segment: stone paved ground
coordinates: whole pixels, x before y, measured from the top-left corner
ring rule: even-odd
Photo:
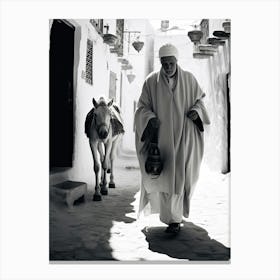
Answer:
[[[160,222],[157,215],[137,218],[136,212],[138,208],[140,175],[137,161],[134,154],[126,154],[117,159],[116,166],[116,189],[109,189],[109,196],[104,196],[101,202],[92,201],[93,189],[91,185],[84,202],[78,204],[71,210],[54,198],[50,202],[50,260],[95,260],[148,261],[211,260],[228,260],[230,253],[228,207],[229,176],[213,174],[203,167],[201,177],[192,200],[190,218],[183,222],[181,232],[176,236],[171,236],[163,232],[166,226]]]

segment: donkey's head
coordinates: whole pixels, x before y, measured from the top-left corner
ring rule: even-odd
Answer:
[[[113,103],[113,99],[106,103],[104,98],[100,98],[98,104],[94,98],[93,97],[92,101],[95,108],[94,112],[95,124],[97,133],[100,139],[104,139],[108,136],[110,127],[111,114],[111,110],[109,108]]]

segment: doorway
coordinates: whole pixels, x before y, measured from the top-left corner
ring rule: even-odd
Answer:
[[[65,20],[54,20],[51,28],[50,39],[49,64],[49,96],[50,100],[49,107],[49,115],[50,151],[50,170],[52,171],[58,167],[72,167],[74,135],[73,126],[73,74],[74,52],[74,41],[75,27]]]

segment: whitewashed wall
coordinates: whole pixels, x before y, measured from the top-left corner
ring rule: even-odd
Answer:
[[[74,75],[74,133],[74,142],[73,167],[66,171],[54,174],[50,178],[50,183],[52,184],[57,183],[66,179],[86,182],[89,187],[93,187],[94,182],[93,169],[93,162],[89,145],[88,140],[84,132],[84,123],[87,113],[92,107],[92,99],[94,96],[97,100],[102,95],[109,98],[109,83],[110,71],[117,73],[117,102],[119,102],[120,94],[119,90],[120,88],[120,65],[117,61],[117,55],[110,53],[108,45],[104,44],[101,36],[96,31],[89,22],[89,20],[68,20],[76,27],[75,34]],[[93,85],[89,85],[82,77],[82,71],[85,71],[86,65],[86,60],[87,38],[93,40]],[[107,23],[112,25],[109,30],[111,33],[115,28],[115,21],[109,19]],[[50,20],[50,26],[52,23]]]
[[[133,130],[134,124],[134,105],[138,100],[141,93],[143,84],[146,77],[152,70],[153,66],[153,44],[154,38],[153,34],[154,32],[151,26],[148,21],[144,19],[139,19],[137,20],[125,20],[125,30],[136,31],[140,31],[141,33],[139,40],[144,42],[144,46],[139,53],[135,50],[131,44],[134,40],[133,33],[131,36],[131,40],[128,54],[128,35],[125,36],[124,52],[125,56],[133,66],[132,72],[131,70],[123,71],[123,97],[122,111],[124,120],[125,128],[125,133],[123,139],[122,146],[124,150],[129,150],[135,151],[135,135]],[[126,75],[131,72],[134,73],[136,76],[134,81],[130,84],[127,79]]]
[[[224,169],[226,148],[226,115],[224,110],[225,102],[225,80],[224,76],[228,71],[229,64],[228,47],[220,47],[219,52],[214,58],[204,60],[192,59],[193,46],[187,36],[166,35],[156,36],[154,30],[147,20],[125,20],[125,30],[139,30],[143,36],[139,38],[146,43],[140,53],[136,52],[130,45],[130,54],[126,53],[128,45],[124,44],[124,53],[133,66],[132,72],[137,76],[130,85],[126,76],[130,71],[122,71],[116,54],[111,54],[108,47],[100,36],[87,20],[69,20],[76,28],[75,34],[74,75],[74,143],[73,168],[63,172],[52,174],[50,178],[50,184],[57,183],[66,179],[86,182],[90,188],[94,185],[93,162],[87,138],[84,132],[84,123],[86,115],[92,107],[92,97],[97,98],[102,95],[109,97],[109,83],[110,71],[117,73],[117,85],[116,100],[119,104],[121,99],[120,92],[121,72],[122,72],[122,110],[126,132],[120,145],[126,150],[135,150],[133,125],[134,115],[134,102],[138,101],[145,77],[153,70],[158,70],[160,66],[158,55],[158,49],[163,43],[171,42],[179,48],[179,63],[181,67],[193,73],[206,93],[206,103],[213,123],[205,133],[206,142],[205,151],[205,162],[212,168],[220,171]],[[85,71],[87,38],[93,40],[93,85],[88,85],[82,77],[82,71]],[[109,32],[115,32],[115,20],[106,20],[110,27]],[[208,26],[222,30],[216,23]]]
[[[229,46],[228,41],[224,47],[220,46],[217,53],[212,58],[202,59],[193,59],[193,44],[188,37],[186,31],[186,35],[170,35],[167,33],[159,33],[155,38],[154,60],[155,70],[157,70],[161,68],[158,52],[159,49],[163,44],[170,43],[174,44],[179,50],[179,57],[178,64],[184,69],[193,73],[200,85],[202,89],[206,94],[205,103],[210,115],[211,125],[205,127],[205,146],[204,161],[210,169],[220,172],[225,172],[227,165],[227,136],[227,129],[226,92],[226,75],[229,71],[230,64],[229,59]],[[222,24],[225,20],[221,19],[209,21],[209,35],[210,37],[215,30],[223,30]]]
[[[227,172],[227,158],[228,140],[227,127],[228,123],[227,106],[227,79],[226,75],[229,71],[228,43],[223,47],[219,46],[219,51],[213,58],[209,59],[208,64],[211,82],[208,88],[209,97],[206,104],[209,110],[211,121],[211,128],[206,136],[205,149],[206,151],[205,156],[205,160],[212,169]]]

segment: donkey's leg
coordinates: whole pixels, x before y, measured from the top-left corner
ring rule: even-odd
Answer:
[[[103,193],[103,192],[107,194],[108,192],[107,184],[107,180],[106,175],[109,164],[109,158],[111,151],[112,145],[112,141],[110,138],[107,143],[105,145],[105,155],[103,163],[102,161],[102,166],[104,174],[103,181],[101,188],[101,193]]]
[[[103,154],[105,154],[104,149],[104,144],[101,142],[99,142],[98,145],[98,149],[100,157],[100,162],[103,163],[105,155]],[[104,171],[102,167],[100,171],[101,171],[100,187],[102,188],[103,183],[104,179],[104,176],[106,176],[106,174],[104,174]]]
[[[113,141],[112,146],[111,152],[110,154],[111,170],[110,177],[109,188],[115,188],[114,177],[114,171],[113,164],[116,157],[116,149],[118,145],[119,136],[117,136],[117,138]]]
[[[90,145],[93,157],[94,164],[95,180],[95,192],[93,196],[93,200],[96,201],[101,201],[102,199],[100,191],[99,180],[100,164],[98,160],[98,153],[97,142],[95,141],[90,141]]]
[[[115,188],[114,178],[113,169],[113,163],[114,159],[111,158],[110,160],[111,162],[111,170],[110,177],[109,188]]]

